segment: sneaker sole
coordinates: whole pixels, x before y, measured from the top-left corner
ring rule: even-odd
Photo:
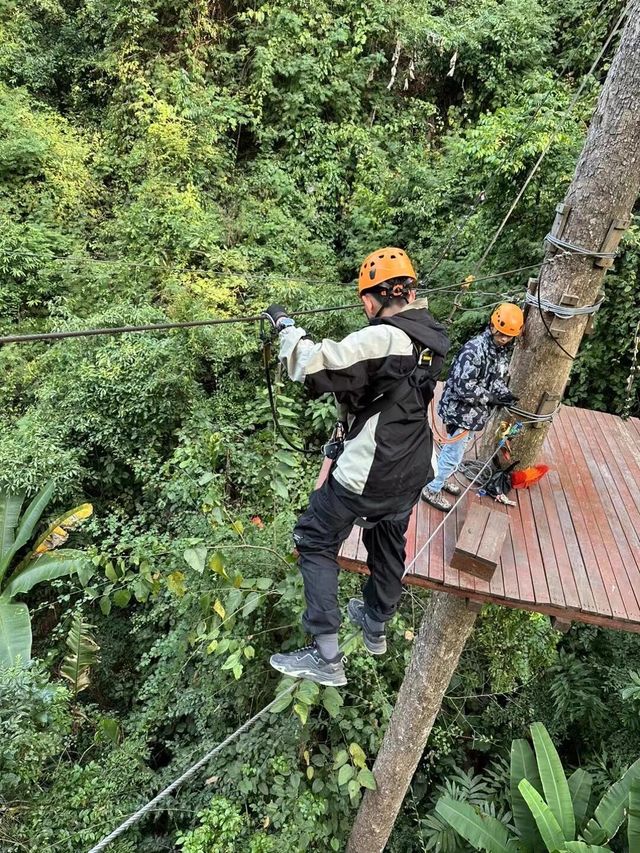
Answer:
[[[287,676],[294,678],[301,678],[313,681],[323,686],[345,686],[347,682],[346,676],[337,674],[333,676],[325,675],[319,673],[303,667],[296,669],[282,666],[275,662],[273,657],[270,657],[270,664],[275,670]]]
[[[361,630],[364,644],[369,653],[376,656],[384,655],[387,650],[386,637],[382,642],[377,645],[373,645],[366,635],[362,624],[352,610],[348,603],[347,612],[350,622]]]

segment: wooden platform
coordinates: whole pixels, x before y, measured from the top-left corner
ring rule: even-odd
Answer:
[[[512,491],[508,497],[517,501],[517,507],[503,507],[470,491],[406,576],[407,582],[465,597],[472,602],[489,602],[546,613],[562,622],[578,621],[640,633],[640,419],[622,420],[604,413],[562,406],[547,437],[541,460],[552,468],[538,484],[527,490]],[[451,567],[450,560],[470,502],[478,501],[510,515],[510,524],[499,565],[489,583]],[[442,520],[442,513],[421,502],[413,513],[407,535],[407,565]],[[349,570],[366,571],[366,551],[361,540],[361,529],[356,526],[341,550],[340,563]]]

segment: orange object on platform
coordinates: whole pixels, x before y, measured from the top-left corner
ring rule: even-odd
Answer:
[[[415,282],[417,278],[414,268],[407,254],[403,250],[396,247],[385,247],[369,254],[362,263],[360,270],[358,284],[358,292],[360,293],[395,278],[410,278]]]
[[[549,470],[549,466],[543,464],[539,464],[519,471],[514,471],[511,475],[511,484],[513,488],[518,489],[526,488],[538,482]]]

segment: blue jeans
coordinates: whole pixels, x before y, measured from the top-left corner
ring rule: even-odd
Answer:
[[[445,482],[458,468],[463,459],[464,453],[467,445],[474,433],[469,432],[464,437],[453,443],[444,444],[438,457],[438,471],[436,476],[431,482],[427,484],[427,489],[434,493],[441,491]],[[457,436],[465,430],[457,429],[455,432],[447,437],[451,438]]]

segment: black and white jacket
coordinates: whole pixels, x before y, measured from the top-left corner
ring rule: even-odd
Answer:
[[[369,325],[338,342],[328,339],[315,344],[301,327],[289,326],[280,333],[280,358],[292,380],[303,382],[314,396],[333,391],[341,412],[347,414],[348,429],[344,449],[333,468],[334,478],[350,492],[373,499],[394,494],[404,497],[415,495],[431,477],[432,437],[426,415],[426,409],[449,346],[449,340],[443,328],[428,312],[426,300],[416,300],[394,316],[372,320]],[[412,375],[412,383],[418,381],[420,387],[412,387],[396,402],[367,418],[357,417],[375,400]],[[418,352],[428,348],[433,354],[431,368],[415,371]]]

